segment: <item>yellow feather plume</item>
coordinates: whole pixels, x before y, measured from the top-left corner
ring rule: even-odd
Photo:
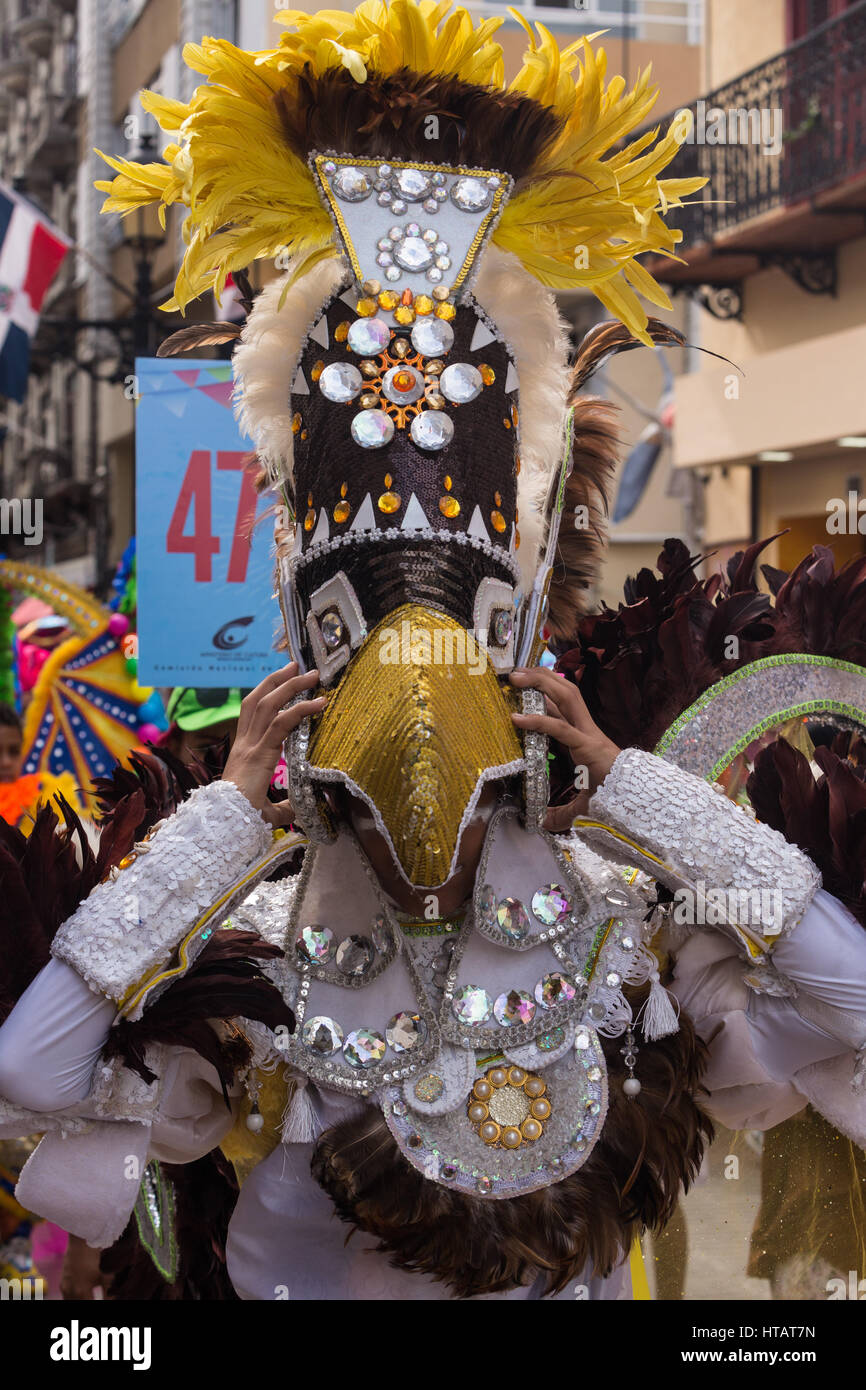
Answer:
[[[533,32],[518,9],[509,11],[527,33],[528,46],[519,75],[505,87],[502,49],[493,36],[504,21],[494,17],[475,24],[467,11],[442,0],[366,0],[353,12],[283,10],[276,18],[286,28],[275,48],[254,54],[210,37],[184,48],[185,63],[206,78],[187,104],[144,91],[142,104],[177,141],[165,150],[165,163],[143,165],[102,155],[117,177],[95,185],[108,194],[102,211],[126,213],[156,201],[164,220],[166,206],[180,202],[190,210],[183,232],[187,248],[169,308],[181,308],[210,288],[219,292],[226,274],[258,257],[273,257],[283,250],[308,265],[333,250],[334,232],[307,165],[288,149],[274,98],[281,91],[290,105],[304,67],[316,75],[342,67],[361,85],[371,73],[389,75],[406,68],[524,95],[554,111],[562,124],[560,134],[505,209],[492,238],[544,284],[556,289],[587,288],[642,341],[650,342],[639,294],[654,305],[669,307],[667,296],[636,258],[647,253],[671,256],[682,235],[662,219],[705,182],[700,179],[660,178],[689,133],[686,118],[675,120],[667,132],[647,131],[624,147],[620,142],[645,125],[658,94],[647,68],[629,89],[618,75],[607,81],[607,57],[592,37],[582,37],[560,50],[552,34],[540,23]]]

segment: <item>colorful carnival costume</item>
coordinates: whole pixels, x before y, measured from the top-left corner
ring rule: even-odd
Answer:
[[[293,268],[256,301],[236,351],[239,415],[295,525],[277,530],[280,594],[290,655],[331,694],[323,714],[300,725],[287,746],[291,806],[306,835],[276,837],[231,781],[197,787],[162,824],[151,809],[159,782],[147,758],[66,901],[76,909],[50,935],[53,953],[0,1032],[3,1128],[48,1131],[18,1184],[20,1199],[98,1245],[118,1239],[137,1197],[123,1163],[192,1162],[220,1144],[242,1183],[225,1246],[229,1278],[241,1299],[516,1297],[626,1297],[636,1290],[629,1255],[642,1228],[662,1225],[696,1170],[711,1127],[700,1086],[710,1036],[708,1110],[758,1126],[813,1106],[866,1132],[860,1061],[866,1038],[866,938],[854,916],[824,889],[814,859],[711,786],[761,700],[767,729],[806,703],[864,721],[866,674],[854,663],[783,662],[750,670],[755,685],[720,690],[714,719],[697,678],[671,713],[667,745],[626,746],[574,827],[559,835],[543,829],[552,794],[546,738],[517,732],[511,712],[543,710],[537,690],[516,695],[508,673],[536,663],[548,636],[572,647],[615,445],[609,409],[580,397],[567,366],[567,334],[545,287],[590,287],[626,327],[604,326],[588,354],[658,338],[633,291],[665,301],[635,256],[677,244],[660,213],[698,185],[660,178],[686,128],[616,144],[643,123],[653,96],[644,75],[629,92],[584,38],[561,54],[544,30],[508,89],[494,28],[427,0],[287,17],[293,27],[273,52],[253,56],[211,39],[186,55],[209,78],[187,105],[148,95],[146,105],[178,137],[165,166],[118,164],[108,206],[126,210],[156,199],[192,207],[176,297],[181,305],[248,261],[290,247]],[[425,913],[412,919],[389,898],[342,809],[348,792],[362,804],[406,886],[426,895]],[[462,835],[486,822],[479,868],[461,910],[443,917],[437,895],[457,871]],[[676,963],[671,995],[650,944],[675,895],[702,910],[662,944]],[[30,865],[11,841],[24,897]],[[360,1232],[347,1247],[334,1211]],[[748,593],[755,623],[771,600]],[[619,742],[641,741],[638,720]]]

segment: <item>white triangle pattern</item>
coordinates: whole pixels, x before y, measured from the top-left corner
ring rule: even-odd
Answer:
[[[376,521],[371,496],[369,492],[365,497],[349,529],[353,531],[372,530],[376,528]]]
[[[317,343],[324,348],[328,349],[329,343],[329,338],[327,318],[324,314],[309,334],[309,339]]]
[[[428,529],[430,524],[415,493],[413,492],[407,507],[401,529],[408,530],[415,530]]]
[[[487,326],[483,320],[479,319],[476,325],[470,345],[470,351],[474,351],[486,346],[495,340],[496,335]]]

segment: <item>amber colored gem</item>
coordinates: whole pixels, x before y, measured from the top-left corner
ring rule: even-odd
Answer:
[[[444,486],[446,491],[450,491],[452,487],[452,479],[450,475],[446,475],[444,479]]]
[[[389,489],[391,488],[393,481],[392,475],[390,473],[386,473],[384,480],[385,487]]]
[[[412,324],[415,320],[415,312],[413,308],[401,306],[394,310],[394,320],[401,325],[406,326]]]
[[[390,351],[393,356],[401,359],[407,356],[410,351],[410,345],[407,339],[402,337],[398,337],[392,343],[390,347]]]
[[[399,510],[401,503],[401,499],[399,495],[389,490],[380,496],[378,500],[378,507],[383,513],[390,514],[394,513]]]
[[[308,436],[308,432],[306,430],[302,430],[300,436],[301,440],[306,440]]]
[[[314,509],[308,510],[304,520],[304,529],[308,532],[312,529],[315,523],[316,513]]]
[[[381,283],[375,279],[369,279],[363,282],[363,291],[365,295],[376,296],[381,292]]]
[[[136,861],[137,857],[138,857],[136,853],[132,852],[122,857],[119,863],[119,868],[123,869],[129,866]]]
[[[360,361],[359,368],[363,376],[370,378],[378,376],[381,370],[375,361],[368,359]]]
[[[445,363],[440,359],[432,359],[425,365],[425,373],[434,376],[439,376],[444,369]]]
[[[503,420],[503,424],[506,429],[511,429],[511,421],[505,417]]]
[[[312,492],[308,493],[308,507],[312,507],[313,503]]]
[[[432,291],[433,298],[440,301],[448,299],[451,292],[450,288],[443,285],[437,285]]]
[[[515,507],[514,520],[516,525],[519,519],[519,511],[517,507]]]
[[[460,512],[460,505],[457,499],[453,496],[447,493],[439,500],[439,508],[443,515],[449,518],[454,518],[458,516]]]
[[[334,333],[335,341],[340,342],[346,341],[350,325],[349,321],[342,321],[337,327]]]
[[[396,308],[400,301],[398,295],[395,291],[385,290],[378,295],[378,301],[379,307],[387,311],[391,311]]]
[[[351,508],[349,503],[345,501],[341,501],[336,504],[333,510],[333,518],[336,523],[341,524],[348,520],[351,513]]]
[[[345,498],[347,494],[347,484],[344,482],[341,486],[340,492],[341,498]]]
[[[514,540],[514,546],[515,550],[519,548],[520,544],[520,535],[519,531],[515,527]]]
[[[499,491],[495,491],[494,496],[494,500],[497,508],[502,506],[502,500],[501,495]]]
[[[482,378],[484,385],[489,386],[495,382],[495,373],[492,367],[487,364],[481,364],[478,370]]]
[[[318,381],[324,369],[325,364],[322,360],[318,360],[315,364],[311,371],[311,377],[314,382]]]
[[[398,370],[390,381],[394,389],[402,393],[410,392],[415,386],[416,382],[415,373],[407,369]]]
[[[372,409],[377,407],[379,403],[378,396],[373,392],[365,392],[361,394],[359,402],[362,409]]]
[[[414,296],[413,291],[407,287],[402,293],[401,300],[402,305],[406,306],[410,306],[413,304]]]
[[[295,413],[292,422],[292,431],[297,434],[301,428],[302,420],[300,414]]]
[[[435,316],[443,320],[450,321],[456,316],[456,307],[452,304],[448,302],[442,302],[437,305],[434,311]]]
[[[414,302],[414,307],[417,314],[424,316],[429,315],[433,310],[434,305],[432,299],[426,295],[418,295]]]
[[[360,317],[371,317],[376,313],[377,305],[376,300],[370,297],[366,297],[359,300],[356,306],[356,311]]]
[[[506,528],[506,522],[500,511],[496,510],[491,512],[491,523],[496,531],[500,533],[504,532]]]
[[[521,471],[521,461],[519,456],[515,456],[515,470],[516,476],[519,476]]]
[[[445,397],[437,390],[428,388],[425,394],[426,401],[429,407],[434,410],[443,410],[445,407]]]
[[[519,417],[517,407],[513,405],[511,407],[511,418],[513,423],[516,428],[519,423]]]

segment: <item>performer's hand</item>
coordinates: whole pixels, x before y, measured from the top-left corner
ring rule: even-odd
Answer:
[[[604,780],[621,750],[595,725],[577,688],[573,683],[545,668],[540,667],[531,669],[516,669],[509,678],[519,688],[533,687],[541,691],[545,698],[546,714],[531,715],[515,714],[511,717],[520,728],[544,733],[562,747],[576,765],[586,769],[586,785],[568,808],[560,808],[572,817],[584,810],[591,795]],[[565,827],[551,824],[548,828],[557,829]]]
[[[268,800],[268,789],[286,737],[308,716],[320,713],[326,702],[326,696],[300,701],[289,709],[283,708],[294,696],[317,685],[320,675],[315,669],[299,677],[297,664],[293,662],[269,676],[245,697],[241,705],[237,734],[223,773],[223,780],[233,782],[248,800],[270,824],[285,825],[292,820],[292,808],[288,802],[273,803]]]

